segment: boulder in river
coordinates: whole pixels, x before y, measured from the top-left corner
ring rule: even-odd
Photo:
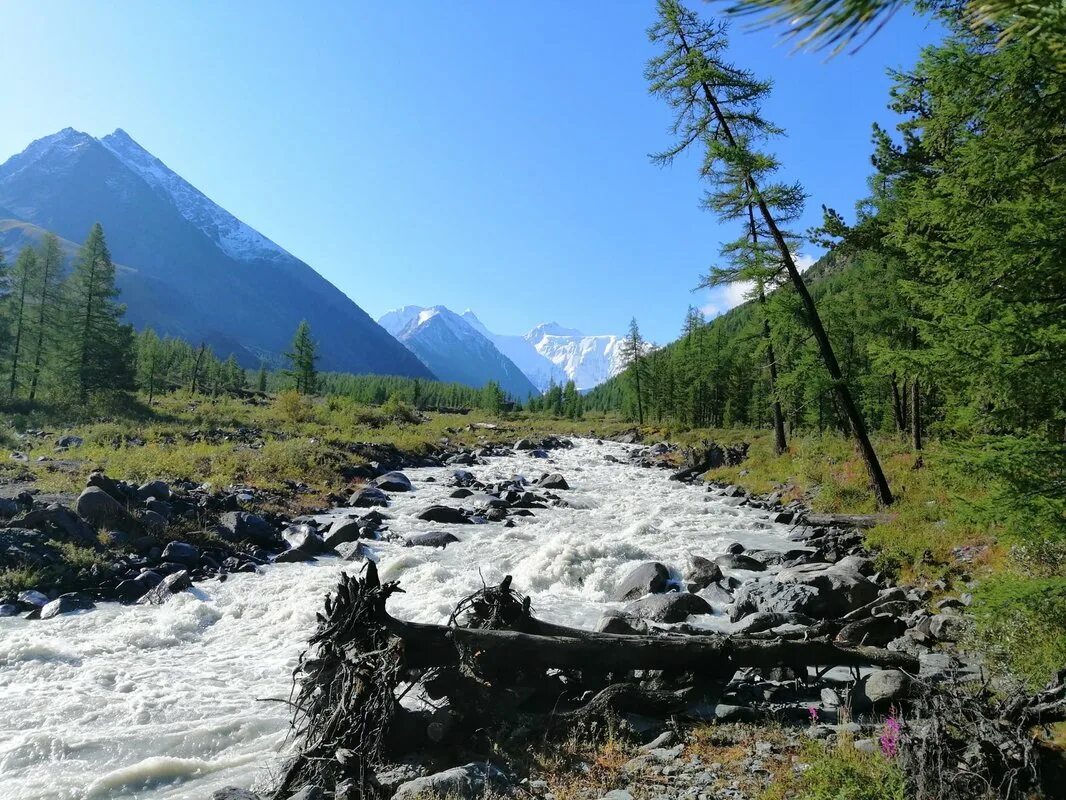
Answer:
[[[765,571],[766,565],[760,561],[740,553],[728,553],[717,556],[714,560],[721,569],[752,571]]]
[[[290,550],[297,550],[309,556],[318,555],[329,550],[322,538],[310,525],[304,524],[288,526],[282,533],[282,538],[287,544]]]
[[[165,603],[170,597],[191,587],[191,581],[187,570],[179,570],[168,575],[157,585],[151,589],[139,599],[138,604],[157,605]]]
[[[372,529],[361,519],[340,519],[333,523],[324,538],[324,543],[326,547],[335,549],[338,545],[355,541],[361,538],[372,538],[372,532],[368,537],[364,532]]]
[[[722,575],[721,569],[717,563],[706,558],[693,555],[690,560],[688,569],[685,576],[690,591],[698,591],[721,579]]]
[[[442,531],[433,531],[407,537],[405,541],[405,547],[421,546],[446,548],[448,544],[455,543],[460,541],[457,537],[450,533]]]
[[[686,593],[672,593],[651,595],[629,603],[624,609],[626,614],[651,621],[665,623],[677,623],[685,621],[690,615],[712,614],[713,610],[705,600],[697,595]]]
[[[537,485],[541,488],[559,490],[567,490],[571,488],[561,473],[551,473],[543,476],[537,481]]]
[[[450,507],[441,505],[433,505],[421,512],[418,516],[420,520],[445,524],[471,524],[472,522],[466,514],[460,509]]]
[[[95,604],[88,596],[75,592],[71,592],[62,595],[42,607],[40,613],[40,620],[48,619],[59,615],[81,610],[86,610],[94,608]]]
[[[397,471],[391,471],[373,480],[372,485],[386,492],[394,492],[398,493],[407,492],[412,490],[412,486],[411,482],[404,473]]]
[[[667,591],[670,575],[666,566],[658,562],[645,562],[631,570],[621,582],[615,592],[614,599],[622,601],[635,599],[648,594],[655,594]]]
[[[380,488],[375,486],[368,486],[360,489],[353,493],[348,502],[348,506],[361,508],[372,507],[388,507],[388,497],[384,491]]]

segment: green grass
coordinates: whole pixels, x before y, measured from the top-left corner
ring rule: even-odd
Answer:
[[[801,762],[807,765],[805,769],[784,776],[773,784],[762,796],[762,800],[906,800],[904,774],[895,762],[878,753],[866,753],[858,750],[845,738],[838,745],[828,746],[819,742],[808,742],[800,756]]]

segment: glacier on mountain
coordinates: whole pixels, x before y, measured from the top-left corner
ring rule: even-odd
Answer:
[[[441,315],[448,320],[449,329],[458,336],[478,335],[489,341],[504,357],[515,365],[539,391],[543,392],[553,383],[561,385],[572,379],[579,391],[587,391],[619,373],[623,368],[621,353],[623,337],[612,335],[587,336],[576,329],[566,328],[553,322],[539,324],[524,335],[500,334],[490,331],[470,309],[458,315],[443,306],[423,307],[411,305],[387,313],[378,320],[379,324],[403,342],[411,332],[434,316]]]

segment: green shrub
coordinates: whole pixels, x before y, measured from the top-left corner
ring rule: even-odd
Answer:
[[[972,610],[976,623],[976,643],[991,664],[1009,672],[1034,689],[1043,687],[1066,662],[1066,577],[1034,578],[1007,574],[985,579],[975,589]]]
[[[764,793],[763,800],[905,800],[905,782],[903,773],[895,762],[878,753],[867,753],[857,750],[850,741],[842,741],[838,746],[828,747],[818,742],[807,743],[801,759],[808,765],[806,769],[777,782]]]

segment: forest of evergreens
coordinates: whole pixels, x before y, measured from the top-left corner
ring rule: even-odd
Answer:
[[[994,30],[974,30],[953,7],[940,14],[950,34],[909,69],[894,73],[889,104],[900,120],[893,131],[874,127],[869,195],[852,214],[826,209],[824,225],[812,232],[783,234],[790,249],[805,237],[830,249],[805,277],[841,376],[834,379],[812,315],[766,220],[784,225],[795,219],[804,196],[799,186],[774,181],[777,160],[758,149],[778,133],[770,121],[759,118],[757,99],[770,90],[756,76],[715,60],[725,31],[702,23],[673,3],[662,3],[659,24],[703,42],[703,52],[689,53],[683,69],[665,56],[648,70],[653,89],[688,116],[679,119],[682,146],[703,147],[707,208],[737,226],[738,239],[725,246],[702,285],[746,279],[751,301],[707,324],[691,309],[677,342],[652,352],[638,351],[626,373],[594,390],[584,401],[591,408],[696,427],[773,427],[779,417],[784,438],[796,431],[835,430],[850,436],[857,434],[842,389],[853,398],[865,426],[907,436],[916,452],[931,435],[948,444],[963,469],[986,476],[997,489],[986,513],[1030,541],[1061,548],[1066,539],[1066,86],[1066,75],[1047,57],[1038,38],[1013,38],[997,46]],[[740,131],[732,144],[721,141],[722,126],[695,128],[700,86],[710,84],[722,92],[724,113]],[[762,199],[770,215],[757,211]]]

